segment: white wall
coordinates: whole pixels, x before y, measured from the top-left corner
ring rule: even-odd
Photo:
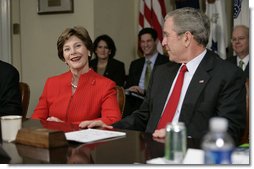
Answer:
[[[95,38],[100,35],[105,33],[112,37],[115,43],[117,49],[115,57],[117,59],[124,62],[125,64],[126,73],[128,73],[129,65],[131,61],[137,58],[137,45],[138,23],[138,10],[139,0],[95,0],[95,5],[94,13],[95,21],[94,28]]]

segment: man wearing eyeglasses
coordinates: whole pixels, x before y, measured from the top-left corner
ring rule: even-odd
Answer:
[[[231,39],[233,49],[236,55],[228,58],[227,60],[235,64],[243,70],[246,78],[249,79],[249,40],[249,29],[247,26],[243,25],[238,25],[234,27],[232,34],[232,41]]]

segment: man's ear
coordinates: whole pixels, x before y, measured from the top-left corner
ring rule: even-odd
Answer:
[[[190,44],[193,39],[193,34],[192,36],[191,32],[187,31],[183,34],[184,37],[183,38],[186,49]]]

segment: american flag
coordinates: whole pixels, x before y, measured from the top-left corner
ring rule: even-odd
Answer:
[[[226,48],[228,47],[228,43],[227,22],[226,10],[225,5],[225,1],[223,0],[215,0],[211,2],[208,0],[206,0],[206,14],[210,19],[211,28],[209,40],[207,47],[208,48],[219,54],[219,55],[222,59],[226,59]]]
[[[163,38],[162,27],[164,22],[164,18],[166,14],[166,11],[165,0],[140,0],[139,17],[139,30],[140,30],[145,27],[150,27],[154,28],[157,32],[159,41],[157,48],[160,53],[163,53],[162,47],[161,43]]]

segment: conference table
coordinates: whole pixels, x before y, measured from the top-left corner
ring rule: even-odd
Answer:
[[[146,164],[146,161],[155,158],[164,156],[164,139],[158,140],[153,138],[151,134],[143,132],[130,130],[120,130],[114,129],[118,131],[124,132],[127,134],[121,137],[106,139],[90,143],[81,143],[70,141],[68,141],[68,145],[54,148],[43,148],[21,144],[13,142],[10,143],[1,141],[0,160],[1,163],[18,164],[64,164],[68,163],[73,164],[73,163],[80,164]],[[60,130],[65,132],[79,130],[78,126],[69,124],[50,122],[44,122],[37,120],[28,119],[23,122],[22,127],[25,128],[29,127],[38,128],[47,128],[51,130]],[[195,139],[187,138],[187,148],[200,148],[200,141]],[[7,154],[10,158],[3,157]]]

